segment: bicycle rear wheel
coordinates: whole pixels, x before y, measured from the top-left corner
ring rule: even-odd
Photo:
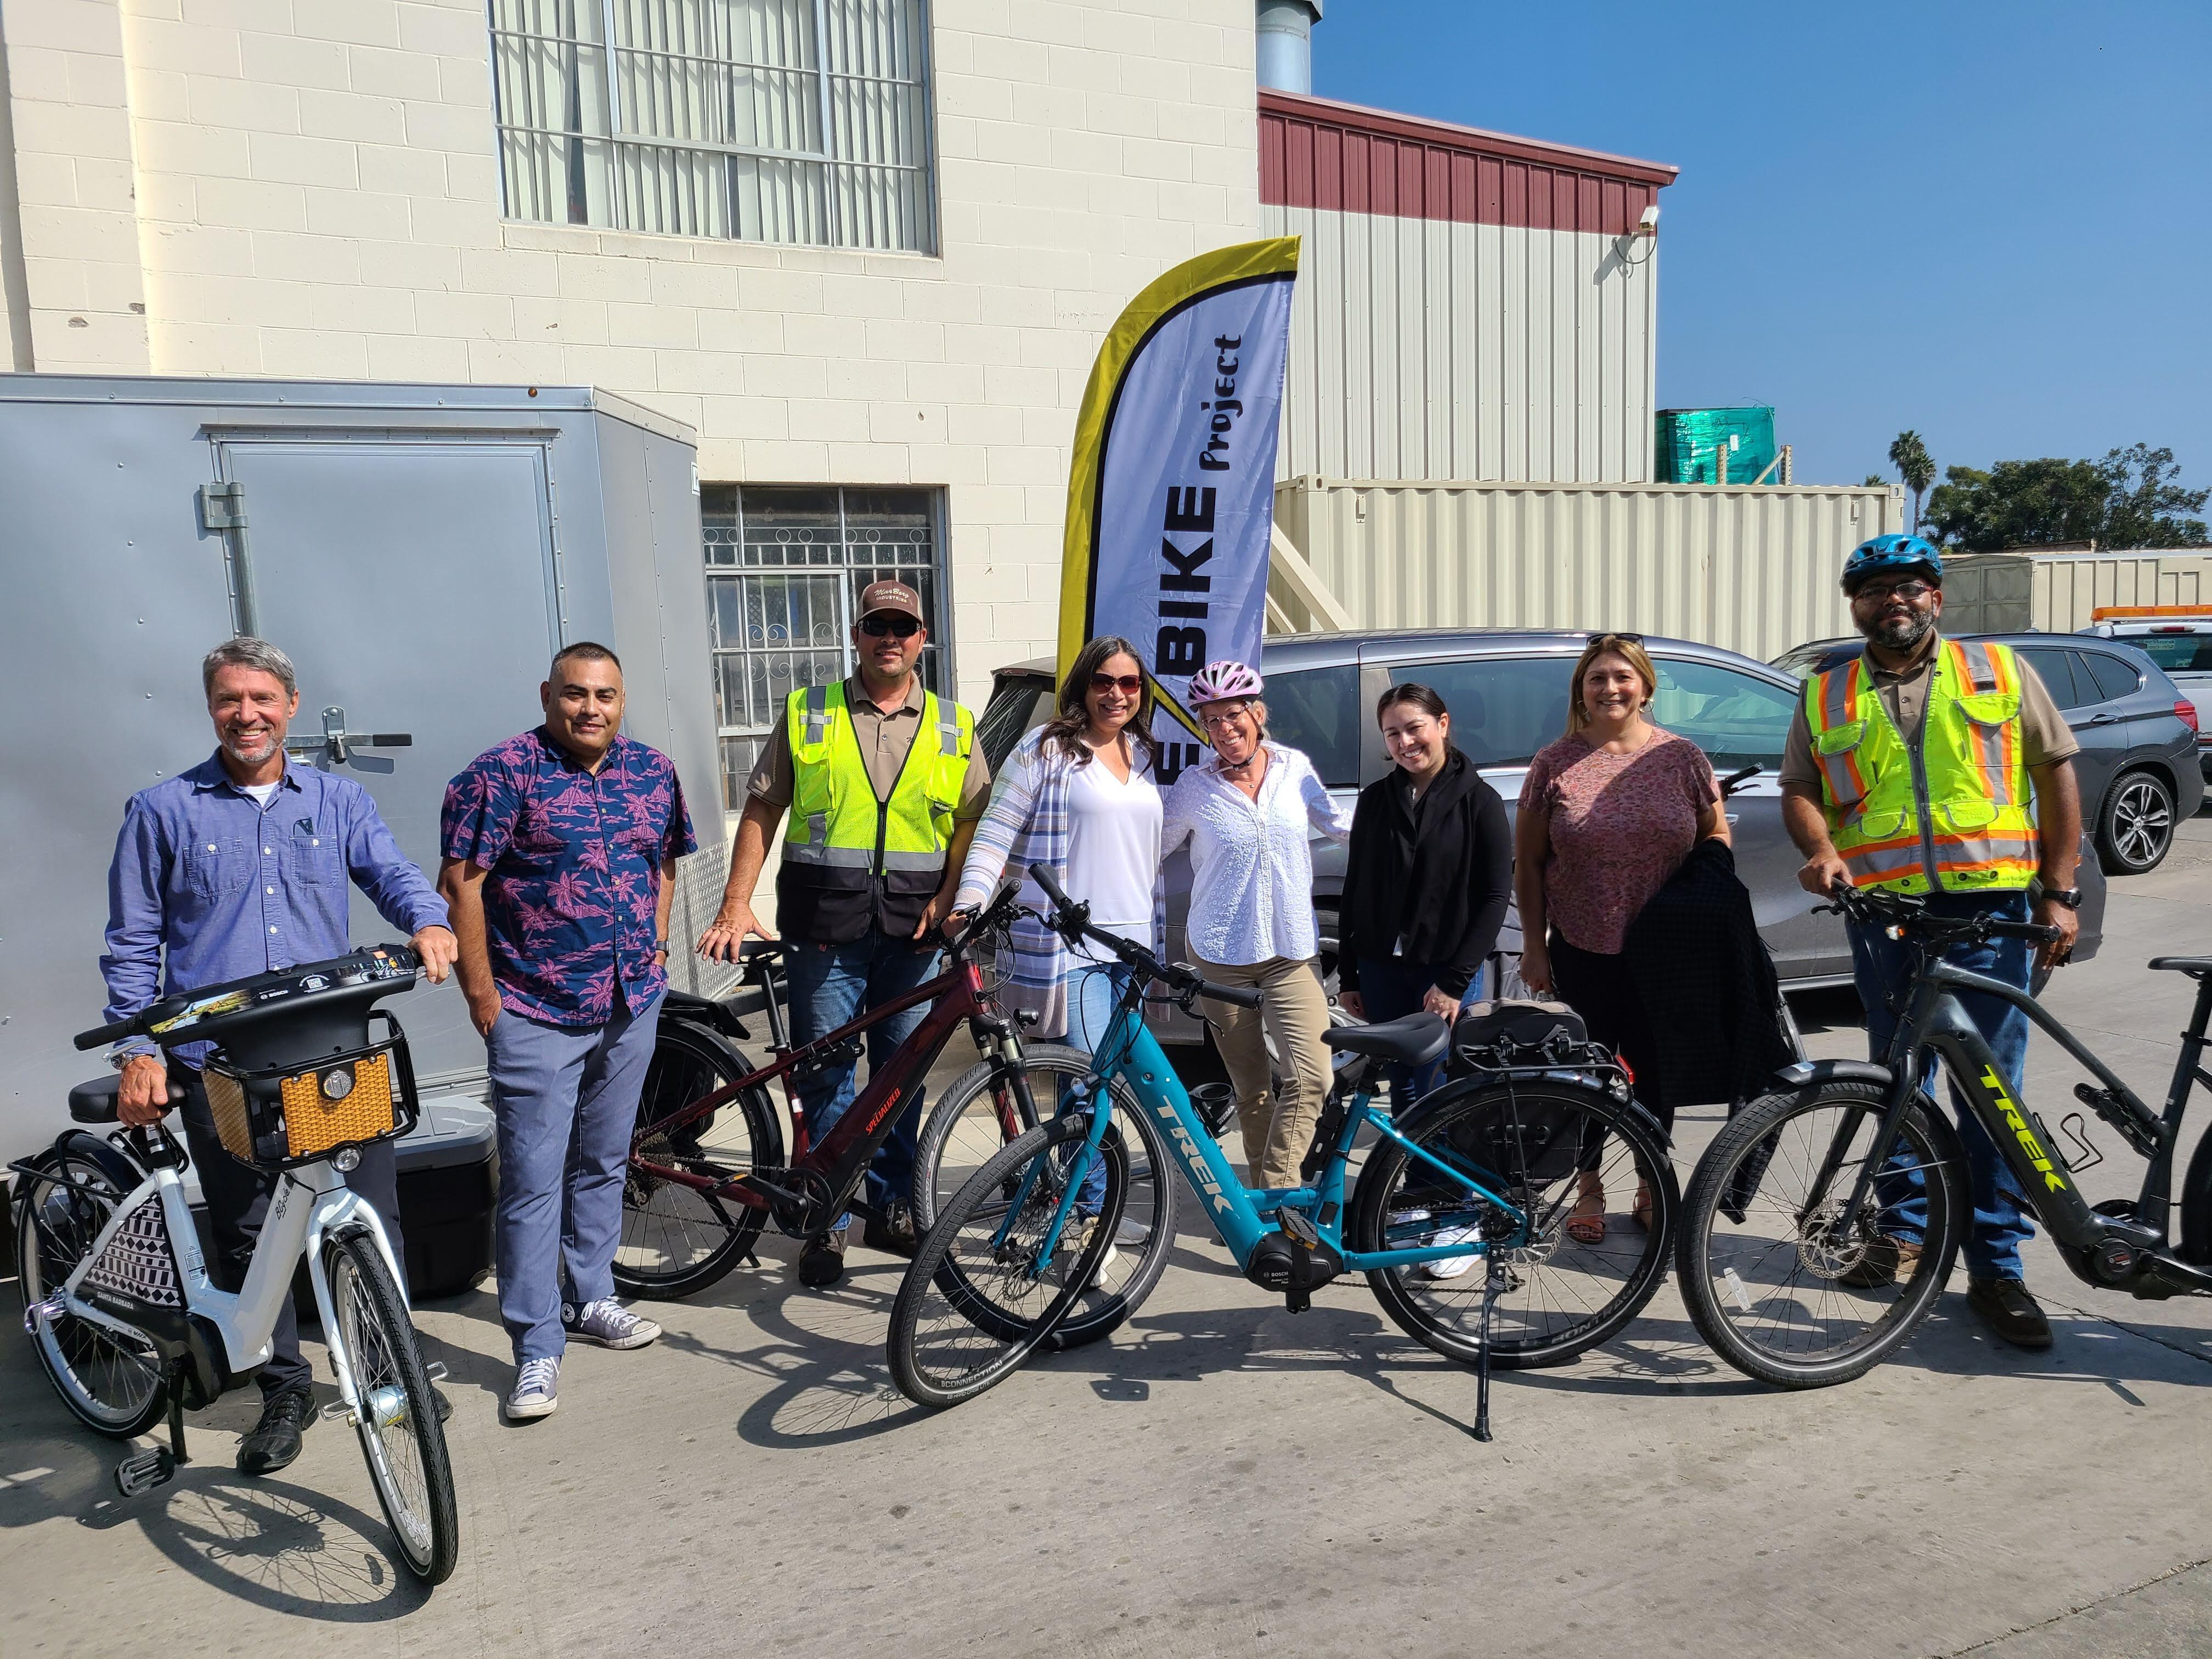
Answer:
[[[1421,1152],[1467,1175],[1523,1212],[1526,1221],[1448,1186],[1431,1168],[1387,1137],[1370,1152],[1354,1194],[1354,1248],[1374,1251],[1449,1242],[1462,1230],[1478,1227],[1493,1243],[1506,1274],[1492,1322],[1492,1364],[1517,1370],[1563,1364],[1616,1334],[1645,1306],[1664,1278],[1680,1196],[1661,1130],[1646,1114],[1596,1086],[1544,1079],[1455,1085],[1425,1098],[1401,1130]],[[1487,1275],[1479,1258],[1469,1271],[1438,1279],[1426,1264],[1370,1271],[1368,1283],[1395,1323],[1437,1352],[1470,1365],[1480,1357],[1480,1311]],[[1650,1192],[1650,1225],[1641,1231],[1616,1218],[1600,1242],[1582,1243],[1569,1235],[1566,1225],[1586,1174],[1596,1174],[1608,1193],[1625,1199],[1642,1182]]]
[[[1043,1344],[1079,1301],[1109,1249],[1127,1186],[1130,1159],[1119,1138],[1110,1138],[1099,1148],[1108,1175],[1099,1215],[1087,1224],[1071,1216],[1049,1260],[1041,1255],[1045,1236],[1060,1202],[1060,1176],[1087,1130],[1087,1117],[1071,1113],[1028,1132],[988,1159],[936,1218],[903,1279],[892,1311],[888,1342],[890,1369],[901,1391],[920,1404],[940,1409],[972,1398],[1009,1376]]]
[[[433,1586],[449,1577],[458,1560],[459,1530],[456,1497],[447,1449],[428,1374],[405,1304],[371,1236],[355,1231],[325,1246],[325,1263],[337,1340],[351,1371],[358,1404],[356,1427],[371,1478],[408,1571]]]
[[[641,1095],[624,1188],[622,1231],[611,1267],[616,1286],[628,1295],[670,1300],[694,1293],[722,1278],[754,1248],[766,1218],[765,1212],[641,1170],[639,1161],[725,1180],[757,1170],[781,1170],[785,1159],[780,1125],[764,1091],[748,1089],[707,1115],[671,1127],[667,1121],[690,1103],[728,1085],[753,1069],[720,1038],[680,1020],[663,1020]]]
[[[1078,1347],[1104,1338],[1122,1324],[1149,1295],[1166,1267],[1175,1240],[1175,1176],[1160,1133],[1126,1083],[1117,1077],[1106,1083],[1113,1110],[1105,1136],[1127,1153],[1127,1189],[1112,1243],[1092,1283],[1043,1342],[1051,1350]],[[1011,1067],[986,1061],[964,1073],[936,1103],[919,1138],[911,1200],[918,1231],[926,1232],[985,1163],[1027,1128],[1015,1099]],[[1088,1103],[1093,1083],[1091,1057],[1062,1045],[1036,1044],[1024,1049],[1022,1067],[1039,1122],[1076,1113]],[[1040,1172],[1050,1194],[1056,1199],[1069,1149],[1060,1170]],[[1003,1322],[1018,1327],[1027,1322],[1019,1308],[1002,1309]],[[1096,1205],[1095,1194],[1079,1206],[1089,1212]],[[974,1294],[988,1297],[988,1288],[978,1285]],[[1011,1180],[1003,1201],[1012,1198]]]
[[[1837,1081],[1754,1100],[1725,1127],[1700,1160],[1688,1188],[1678,1252],[1680,1287],[1693,1324],[1715,1352],[1748,1376],[1794,1389],[1854,1380],[1902,1344],[1933,1306],[1953,1267],[1968,1210],[1962,1152],[1952,1125],[1923,1097],[1905,1112],[1888,1174],[1870,1191],[1862,1214],[1841,1214],[1869,1158],[1884,1113],[1885,1090],[1872,1083]],[[1921,1176],[1928,1218],[1919,1254],[1899,1271],[1899,1255],[1880,1230],[1885,1201],[1899,1201],[1913,1173]]]
[[[149,1341],[65,1314],[40,1316],[31,1322],[29,1338],[58,1393],[74,1415],[98,1432],[124,1439],[143,1433],[161,1416],[167,1403],[167,1383],[161,1358]],[[71,1150],[42,1156],[39,1174],[23,1179],[17,1204],[15,1247],[20,1287],[27,1311],[60,1290],[76,1270],[130,1189],[101,1162]]]

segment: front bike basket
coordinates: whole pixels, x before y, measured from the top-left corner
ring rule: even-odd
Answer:
[[[405,1038],[388,1012],[374,1011],[388,1029],[383,1039],[327,1054],[248,1066],[237,1064],[225,1049],[208,1055],[202,1078],[219,1139],[229,1155],[258,1170],[275,1170],[328,1158],[340,1151],[408,1133],[419,1115],[416,1086]]]

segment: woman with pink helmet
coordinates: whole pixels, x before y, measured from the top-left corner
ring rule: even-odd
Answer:
[[[1189,842],[1194,869],[1187,943],[1194,965],[1209,981],[1260,990],[1264,1006],[1257,1012],[1212,1002],[1207,1009],[1239,1107],[1239,1121],[1251,1185],[1275,1188],[1295,1188],[1331,1079],[1328,1002],[1317,967],[1318,944],[1309,835],[1316,831],[1340,842],[1350,835],[1350,817],[1334,803],[1303,752],[1267,740],[1262,678],[1243,662],[1208,663],[1189,683],[1188,698],[1214,752],[1178,776],[1164,801],[1163,851]],[[1273,1087],[1265,1030],[1273,1030],[1285,1072],[1279,1096]]]

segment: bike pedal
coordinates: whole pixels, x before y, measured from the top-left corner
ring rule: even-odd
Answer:
[[[173,1480],[179,1464],[167,1448],[157,1448],[122,1459],[115,1467],[112,1478],[118,1491],[124,1498],[136,1498]]]
[[[320,1418],[326,1422],[343,1421],[350,1425],[355,1419],[354,1409],[341,1398],[326,1405],[319,1412]]]
[[[448,1375],[446,1363],[441,1360],[435,1360],[426,1363],[425,1370],[428,1379],[434,1382],[445,1381]]]

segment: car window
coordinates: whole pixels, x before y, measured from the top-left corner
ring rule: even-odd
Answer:
[[[2075,653],[2050,647],[2016,647],[2017,653],[2036,672],[2057,707],[2063,711],[2076,708],[2103,700],[2085,673],[2078,687],[2071,666]]]
[[[2159,667],[2167,672],[2212,672],[2212,634],[2167,634],[2127,635],[2126,642],[2144,651]]]
[[[1053,687],[1049,682],[1025,674],[1000,676],[977,723],[977,737],[993,775],[998,774],[1021,736],[1051,716]]]
[[[1748,765],[1778,768],[1798,700],[1798,694],[1736,670],[1714,664],[1660,658],[1654,660],[1660,683],[1650,714],[1654,723],[1693,742],[1705,750],[1716,769],[1723,772]]]
[[[1547,744],[1565,735],[1568,694],[1574,658],[1556,654],[1540,657],[1488,657],[1393,665],[1389,672],[1394,684],[1417,683],[1427,685],[1442,697],[1450,713],[1452,741],[1479,766],[1522,765]]]
[[[2100,700],[2112,700],[2131,695],[2142,688],[2142,677],[2137,668],[2118,657],[2094,651],[2075,653],[2076,673],[2086,665],[2100,695]]]
[[[1334,789],[1358,787],[1360,734],[1357,665],[1346,663],[1339,666],[1266,674],[1264,693],[1270,739],[1304,752],[1324,785]]]

